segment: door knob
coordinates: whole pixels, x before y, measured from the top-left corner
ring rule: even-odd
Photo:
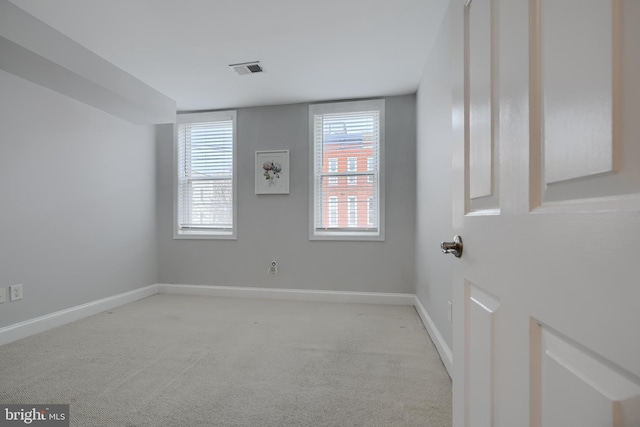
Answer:
[[[453,242],[441,242],[441,248],[443,253],[448,254],[453,254],[455,257],[460,258],[462,254],[463,250],[463,245],[462,238],[458,235],[456,235]]]

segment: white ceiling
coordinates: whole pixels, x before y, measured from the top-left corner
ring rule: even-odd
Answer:
[[[427,55],[443,16],[446,0],[186,0],[10,0],[16,5],[120,68],[177,101],[178,111],[191,111],[414,93],[417,88]],[[265,70],[263,74],[239,76],[227,67],[230,63],[260,60]]]

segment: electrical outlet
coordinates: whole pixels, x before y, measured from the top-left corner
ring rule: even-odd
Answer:
[[[451,324],[452,320],[452,305],[451,301],[448,301],[448,320]]]
[[[278,265],[277,261],[272,261],[270,264],[268,271],[269,274],[274,274],[274,275],[278,273]]]
[[[22,284],[20,284],[16,285],[10,286],[10,301],[14,301],[21,300],[23,297],[23,293]]]
[[[0,303],[4,303],[5,301],[5,289],[6,288],[2,287],[0,289]]]

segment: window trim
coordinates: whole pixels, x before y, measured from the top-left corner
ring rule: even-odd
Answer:
[[[237,155],[237,112],[234,110],[220,111],[199,113],[179,114],[173,128],[173,237],[175,239],[206,239],[229,240],[237,240]],[[179,171],[178,158],[178,129],[179,125],[184,124],[206,122],[221,121],[224,120],[232,120],[232,136],[233,140],[232,153],[233,158],[232,177],[232,220],[233,224],[231,231],[213,230],[180,230],[179,223],[178,203],[179,195],[179,181],[178,177]]]
[[[309,105],[309,172],[310,176],[309,183],[309,240],[358,241],[385,241],[385,138],[386,134],[385,127],[385,99],[379,99],[367,100],[313,104]],[[315,176],[314,141],[314,115],[359,111],[378,110],[380,114],[379,126],[378,169],[378,232],[339,230],[325,230],[317,232],[315,228],[314,213]]]

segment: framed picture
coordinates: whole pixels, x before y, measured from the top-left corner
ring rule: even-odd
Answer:
[[[274,151],[255,151],[255,194],[289,194],[289,179],[290,175],[289,154],[289,150],[278,150]]]

